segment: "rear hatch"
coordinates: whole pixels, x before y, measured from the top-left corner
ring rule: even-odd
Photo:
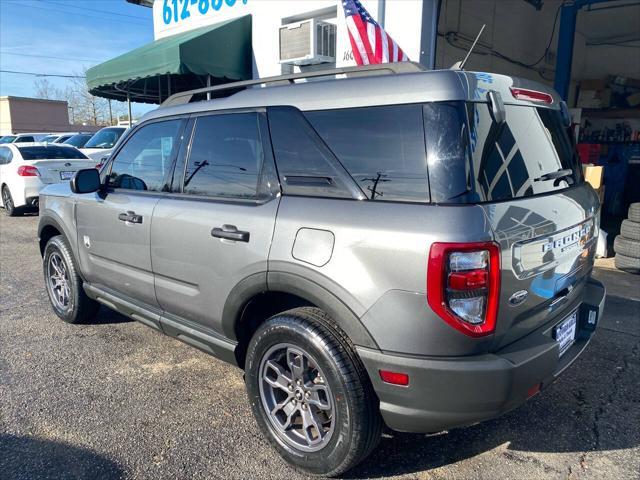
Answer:
[[[61,182],[70,180],[76,171],[81,169],[92,168],[96,167],[96,162],[88,158],[74,147],[51,144],[43,145],[34,144],[25,146],[18,147],[26,165],[36,167],[41,181],[48,184]]]
[[[432,200],[441,203],[464,203],[480,205],[501,251],[500,300],[493,349],[500,348],[553,320],[559,321],[572,311],[571,305],[576,305],[593,265],[598,228],[597,215],[599,205],[596,193],[583,179],[573,143],[563,121],[562,111],[544,106],[504,105],[506,121],[495,122],[488,103],[470,102],[465,105],[470,142],[470,159],[464,159],[465,165],[461,165],[445,152],[448,166],[430,162],[429,171]],[[433,118],[433,122],[442,124],[442,118]],[[466,169],[466,175],[462,178],[459,172]]]

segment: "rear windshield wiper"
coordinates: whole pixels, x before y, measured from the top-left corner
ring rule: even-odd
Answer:
[[[573,184],[573,170],[569,169],[560,169],[560,170],[553,172],[548,173],[541,176],[533,180],[536,182],[541,181],[555,180],[559,180],[571,177],[572,182]],[[555,186],[555,181],[554,184]]]

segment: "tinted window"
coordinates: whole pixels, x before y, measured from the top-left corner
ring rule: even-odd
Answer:
[[[161,191],[165,189],[165,178],[172,166],[172,160],[178,147],[178,137],[182,124],[182,120],[171,120],[169,121],[153,123],[142,127],[132,134],[120,150],[112,163],[109,178],[109,185],[115,188],[138,190]]]
[[[87,160],[86,156],[76,149],[71,147],[66,147],[51,145],[44,146],[33,146],[17,147],[24,160],[60,159],[80,159]]]
[[[502,200],[525,197],[563,189],[580,182],[581,176],[572,141],[562,123],[560,112],[548,109],[520,106],[506,105],[506,123],[498,124],[492,120],[487,103],[468,103],[464,117],[462,104],[437,104],[425,105],[425,132],[429,157],[429,171],[432,201],[446,203],[464,203]],[[556,178],[552,175],[564,170],[568,175]],[[469,132],[468,141],[465,134],[468,125]]]
[[[85,148],[93,148],[108,149],[113,147],[125,131],[125,128],[119,128],[105,128],[96,133],[85,145]]]
[[[390,106],[309,112],[305,113],[310,122],[339,160],[369,198],[373,200],[428,202],[429,201],[426,157],[421,106],[417,105]]]
[[[89,134],[80,134],[78,135],[74,135],[72,136],[68,139],[63,142],[63,143],[74,146],[78,148],[82,148],[93,135]]]
[[[264,156],[258,123],[258,117],[256,113],[224,114],[197,118],[190,154],[185,173],[183,192],[189,194],[239,198],[253,198],[257,196]]]
[[[32,136],[19,136],[21,137],[17,137],[14,143],[30,143],[34,142],[34,137]]]
[[[71,137],[71,135],[63,135],[54,140],[54,143],[63,143]]]
[[[3,136],[0,140],[0,144],[5,143],[12,143],[16,138],[16,136],[12,136],[10,135],[8,136]]]
[[[469,136],[467,128],[465,105],[461,102],[428,103],[424,105],[423,110],[428,157],[430,190],[432,202],[452,202],[463,203],[479,201],[472,184],[473,172],[468,158]]]
[[[284,194],[322,196],[345,198],[354,198],[347,182],[352,182],[347,173],[300,112],[292,107],[275,107],[268,110],[270,133],[278,170]]]

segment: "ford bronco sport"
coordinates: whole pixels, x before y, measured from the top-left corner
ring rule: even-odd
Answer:
[[[553,382],[585,349],[601,316],[606,291],[591,277],[598,226],[599,202],[593,190],[583,179],[568,129],[567,107],[549,87],[518,78],[461,71],[424,71],[409,63],[377,68],[332,70],[302,83],[296,75],[218,86],[174,95],[127,133],[99,174],[94,168],[78,172],[69,184],[49,186],[41,193],[39,234],[46,289],[56,315],[73,324],[94,317],[101,304],[244,369],[249,400],[259,426],[277,451],[291,464],[312,474],[339,475],[365,458],[377,444],[383,424],[398,431],[429,432],[473,424],[511,410]]]

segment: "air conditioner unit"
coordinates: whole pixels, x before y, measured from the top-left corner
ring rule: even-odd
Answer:
[[[279,61],[284,64],[303,65],[309,65],[327,62],[335,62],[336,40],[336,25],[314,19],[306,20],[281,26],[279,30]]]

